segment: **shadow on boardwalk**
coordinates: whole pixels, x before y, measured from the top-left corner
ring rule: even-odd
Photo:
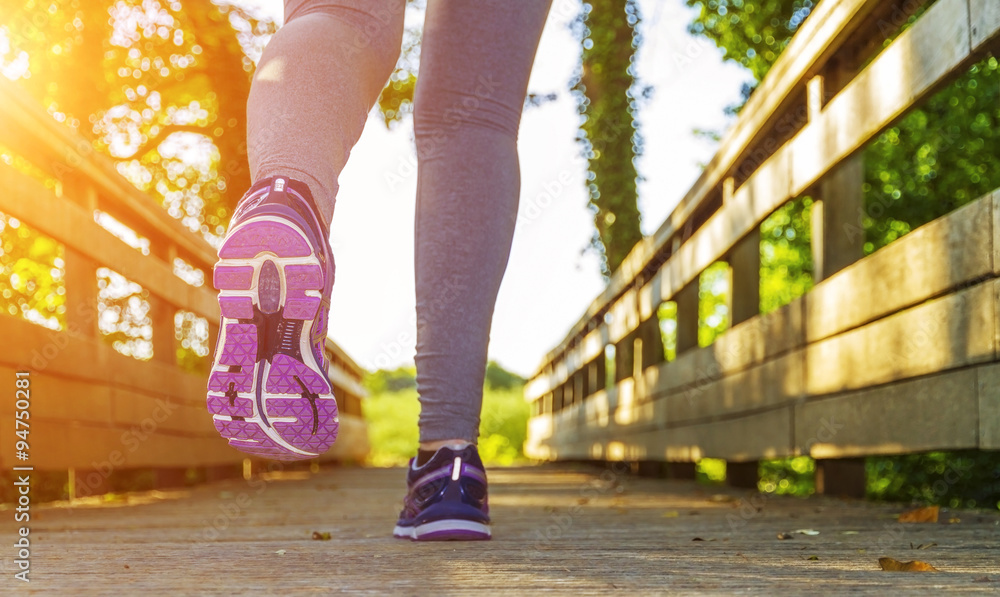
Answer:
[[[390,537],[402,491],[403,475],[400,470],[339,468],[317,473],[283,473],[271,479],[217,483],[187,491],[141,493],[107,505],[55,506],[34,510],[31,524],[32,582],[24,587],[47,594],[324,594],[346,592],[417,594],[528,594],[544,591],[580,595],[622,590],[643,593],[880,594],[892,589],[908,594],[937,594],[950,591],[994,593],[1000,589],[1000,514],[968,511],[948,514],[962,522],[906,525],[894,521],[900,507],[825,498],[802,500],[700,486],[691,482],[644,479],[586,468],[545,466],[492,471],[491,492],[495,539],[491,542],[418,544]],[[879,570],[879,556],[929,561],[940,573],[892,573]],[[17,588],[7,553],[0,593]],[[311,539],[313,531],[332,533],[329,541]],[[793,534],[800,529],[816,529],[818,535]],[[793,533],[792,540],[777,540],[780,532]],[[5,536],[14,529],[5,521]]]

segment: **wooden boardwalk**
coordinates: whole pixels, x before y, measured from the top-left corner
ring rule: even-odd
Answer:
[[[762,496],[757,493],[564,465],[492,470],[491,487],[495,538],[492,542],[419,544],[390,538],[403,484],[401,470],[333,468],[316,472],[276,472],[261,479],[218,482],[188,490],[134,494],[112,502],[42,506],[31,510],[31,585],[14,581],[10,554],[4,554],[0,593],[161,595],[210,594],[331,594],[336,592],[384,594],[532,594],[536,593],[597,594],[626,590],[639,594],[884,594],[997,593],[1000,589],[1000,515],[994,512],[948,512],[938,524],[902,524],[894,519],[904,507],[822,497],[807,499]],[[880,556],[930,562],[940,573],[892,573],[879,570]],[[3,537],[14,537],[9,508],[3,517]],[[330,532],[332,540],[312,540],[313,532]],[[778,533],[791,533],[792,539],[778,540]],[[819,532],[813,536],[794,532],[807,529]]]

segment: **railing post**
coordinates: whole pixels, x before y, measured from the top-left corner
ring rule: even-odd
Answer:
[[[67,246],[64,253],[65,259],[66,314],[67,330],[71,335],[77,335],[89,338],[94,338],[98,336],[98,304],[97,263],[76,250]]]
[[[176,312],[172,305],[160,297],[150,293],[148,300],[150,304],[150,316],[152,327],[153,358],[158,361],[171,364],[177,364],[174,317]]]
[[[677,305],[677,355],[689,349],[698,347],[699,303],[699,282],[697,278],[677,293],[674,299]]]
[[[750,461],[740,462],[726,461],[726,482],[730,487],[757,489],[759,478],[758,472],[759,468],[759,462],[755,460]]]
[[[732,284],[731,297],[731,325],[735,325],[759,315],[760,311],[760,230],[758,226],[734,246],[729,257]]]
[[[668,479],[685,480],[696,480],[696,462],[666,462],[666,475]]]
[[[645,321],[640,326],[642,340],[643,338],[642,365],[643,369],[662,363],[665,360],[663,342],[661,336],[658,318],[654,310],[653,316]]]
[[[819,282],[863,258],[864,232],[860,224],[863,207],[862,187],[864,173],[862,156],[858,154],[844,161],[828,174],[819,185],[819,201],[813,204],[812,215],[814,281]]]
[[[816,490],[817,494],[864,498],[866,494],[865,458],[844,458],[842,459],[830,459],[816,460],[815,479]]]

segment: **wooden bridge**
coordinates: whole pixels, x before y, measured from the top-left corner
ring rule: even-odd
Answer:
[[[995,0],[936,0],[907,30],[885,43],[925,1],[822,0],[748,103],[705,172],[655,234],[641,242],[530,382],[525,392],[533,408],[526,451],[543,465],[491,472],[495,540],[485,545],[412,545],[389,537],[403,489],[403,472],[331,466],[331,461],[359,461],[367,451],[359,367],[331,341],[327,346],[341,415],[341,439],[322,462],[293,465],[246,460],[219,439],[204,408],[205,360],[215,341],[218,309],[210,283],[214,249],[125,180],[114,165],[8,83],[0,83],[0,143],[26,160],[19,169],[0,165],[0,209],[5,238],[38,238],[56,248],[49,264],[64,305],[48,314],[22,306],[1,317],[0,376],[10,381],[9,399],[1,402],[0,464],[7,479],[22,465],[69,480],[70,499],[31,509],[32,586],[41,592],[182,594],[388,592],[604,593],[613,589],[650,593],[886,593],[996,592],[1000,578],[996,541],[1000,517],[994,512],[944,512],[937,524],[907,525],[895,519],[904,508],[820,495],[804,500],[757,493],[758,461],[799,454],[816,458],[819,494],[862,495],[865,456],[948,449],[1000,450],[1000,191],[985,196],[864,257],[859,215],[863,215],[861,149],[905,114],[1000,46],[1000,4]],[[788,201],[812,196],[814,288],[767,315],[760,313],[760,223]],[[699,289],[702,272],[720,261],[729,269],[731,326],[709,346],[699,346]],[[30,372],[30,458],[17,460],[14,387],[16,371]],[[725,459],[729,487],[702,487],[689,480],[703,457]],[[153,473],[148,491],[102,498],[120,475],[137,470]],[[937,574],[893,574],[879,570],[879,557],[931,562]],[[2,555],[0,592],[11,592],[18,567],[10,550]],[[2,506],[0,528],[17,536],[12,506]],[[663,346],[666,329],[676,330],[670,352]]]
[[[30,371],[30,463],[36,470],[65,472],[76,497],[103,493],[115,488],[115,477],[128,470],[155,470],[154,487],[183,485],[188,476],[214,478],[243,474],[245,456],[222,442],[204,405],[210,354],[218,332],[219,310],[211,279],[216,250],[121,176],[112,161],[51,117],[34,100],[9,83],[0,83],[0,143],[31,163],[25,168],[0,167],[0,208],[6,233],[54,245],[55,293],[65,297],[64,311],[48,319],[61,323],[47,327],[29,321],[22,313],[0,315],[5,342],[0,343],[0,377],[9,380],[12,393],[16,371]],[[327,341],[330,375],[338,401],[342,439],[323,459],[361,461],[369,450],[360,406],[362,369],[333,342]],[[17,463],[14,436],[14,395],[0,403],[5,428],[0,457],[5,471]],[[122,322],[133,324],[122,332]]]
[[[883,43],[923,2],[894,3],[862,0],[820,1],[745,107],[702,176],[656,233],[637,246],[559,346],[552,350],[526,390],[533,406],[528,449],[533,457],[552,460],[599,459],[631,461],[650,473],[694,478],[694,463],[703,458],[726,459],[728,480],[737,486],[757,487],[758,460],[806,454],[817,459],[817,491],[864,496],[864,456],[933,450],[1000,449],[1000,362],[998,299],[1000,295],[1000,193],[991,193],[863,258],[862,148],[909,110],[982,59],[1000,25],[1000,4],[993,0],[939,0],[883,50]],[[805,195],[814,198],[812,239],[816,284],[807,294],[770,313],[760,314],[760,223],[788,201]],[[716,262],[726,262],[731,283],[730,328],[709,346],[699,346],[699,277]],[[675,305],[676,358],[667,362],[661,332],[661,304]]]

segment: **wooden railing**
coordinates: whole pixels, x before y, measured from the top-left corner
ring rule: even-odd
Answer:
[[[211,279],[216,250],[121,176],[110,159],[94,151],[92,145],[55,120],[16,86],[0,78],[0,144],[30,162],[30,167],[17,169],[0,163],[0,213],[61,244],[66,317],[61,330],[51,330],[11,314],[0,315],[0,378],[8,380],[8,398],[0,402],[0,412],[5,422],[0,457],[6,467],[16,463],[13,421],[15,371],[30,371],[30,464],[37,469],[94,471],[105,477],[112,471],[139,468],[181,469],[239,464],[245,457],[220,438],[205,407],[209,355],[203,355],[203,368],[180,366],[175,315],[182,310],[208,324],[207,352],[211,351],[218,333],[219,310]],[[142,287],[135,297],[148,305],[152,358],[141,360],[119,353],[100,330],[101,304],[98,273],[108,269]],[[360,460],[368,452],[367,434],[360,410],[362,369],[329,339],[326,352],[331,362],[330,375],[340,410],[340,441],[322,458]],[[97,211],[108,214],[148,241],[148,252],[133,249],[94,220]],[[196,287],[174,274],[178,258],[203,275],[204,282]]]
[[[533,408],[526,451],[537,459],[620,459],[685,475],[693,474],[693,462],[706,457],[726,459],[729,478],[738,484],[756,484],[757,460],[805,454],[817,458],[818,490],[836,483],[855,484],[863,472],[862,456],[936,449],[1000,449],[1000,347],[997,340],[1000,261],[1000,194],[988,195],[864,258],[859,214],[863,214],[861,149],[913,106],[961,74],[998,43],[1000,4],[994,0],[938,0],[883,50],[885,39],[927,1],[821,0],[750,100],[703,174],[659,229],[636,246],[561,344],[550,352],[525,389]],[[815,286],[807,294],[766,315],[760,315],[760,223],[789,200],[811,196]],[[731,285],[730,328],[708,347],[698,346],[699,277],[713,262],[728,263]],[[666,361],[657,313],[663,301],[676,302],[676,360]]]

